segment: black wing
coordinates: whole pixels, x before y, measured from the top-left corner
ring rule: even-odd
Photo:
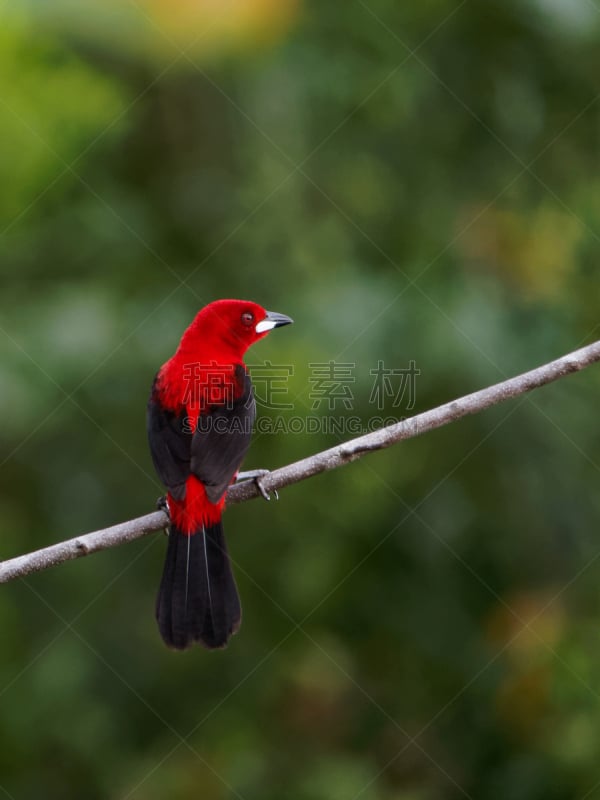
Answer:
[[[249,447],[256,411],[253,391],[250,378],[241,364],[235,367],[235,378],[242,391],[238,398],[224,406],[214,407],[209,414],[200,416],[196,431],[188,430],[185,411],[178,415],[161,406],[154,385],[147,406],[147,431],[154,466],[162,481],[176,500],[182,500],[185,495],[185,483],[190,474],[194,474],[205,486],[208,499],[215,504],[222,497],[243,460]]]
[[[209,414],[198,419],[198,430],[194,433],[191,446],[191,472],[205,485],[208,498],[212,503],[218,502],[223,495],[241,464],[249,447],[256,410],[253,390],[250,378],[241,364],[235,367],[235,378],[242,391],[238,398],[226,405],[214,408]]]
[[[162,407],[159,402],[154,383],[147,407],[147,432],[153,463],[158,474],[164,484],[175,499],[181,501],[185,495],[185,483],[190,474],[190,468],[192,437],[192,431],[187,432],[185,425],[185,412],[179,415]]]

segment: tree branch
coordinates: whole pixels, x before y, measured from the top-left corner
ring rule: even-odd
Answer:
[[[261,481],[265,490],[272,492],[322,472],[337,468],[362,457],[367,453],[385,448],[405,439],[412,438],[525,393],[585,368],[600,360],[600,340],[540,367],[376,431],[359,437],[268,473]],[[69,560],[115,546],[165,528],[169,520],[164,512],[158,511],[117,525],[80,536],[0,563],[0,584]],[[254,481],[248,481],[230,487],[227,494],[227,505],[244,502],[261,495]]]

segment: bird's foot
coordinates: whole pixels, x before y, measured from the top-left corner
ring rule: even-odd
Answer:
[[[156,509],[165,513],[168,518],[170,524],[170,512],[167,500],[167,497],[163,495],[157,499],[156,504]],[[169,532],[168,527],[165,527],[164,532],[167,536]]]
[[[236,483],[253,479],[261,495],[265,500],[270,501],[271,498],[268,490],[266,490],[262,482],[263,478],[271,472],[267,469],[257,469],[248,471],[238,472],[236,478]],[[272,493],[277,501],[279,497],[277,490],[273,488]]]
[[[156,502],[156,510],[163,511],[166,515],[170,517],[169,507],[166,495],[163,495],[158,498]]]

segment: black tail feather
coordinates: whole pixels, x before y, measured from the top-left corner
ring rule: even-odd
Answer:
[[[190,536],[183,534],[174,526],[170,527],[166,558],[156,606],[156,616],[161,635],[167,645],[176,649],[185,649],[196,641],[211,649],[224,647],[231,635],[238,630],[241,620],[241,608],[236,585],[232,572],[221,522],[210,527],[202,528]]]

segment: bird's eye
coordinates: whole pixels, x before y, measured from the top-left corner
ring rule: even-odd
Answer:
[[[254,317],[253,313],[249,312],[244,312],[241,316],[241,320],[244,325],[246,326],[250,326],[252,325],[254,321]]]

